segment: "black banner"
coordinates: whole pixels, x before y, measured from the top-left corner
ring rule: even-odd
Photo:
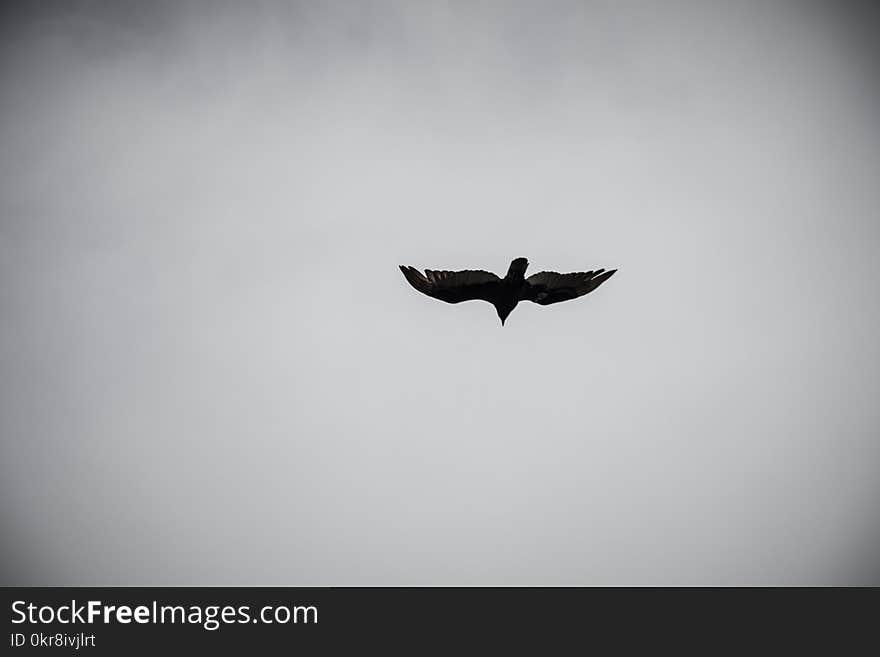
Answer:
[[[879,597],[876,589],[791,589],[529,588],[6,588],[4,598],[7,654],[52,648],[89,654],[118,654],[130,651],[243,650],[274,647],[328,649],[336,646],[407,647],[417,652],[442,642],[450,646],[477,639],[492,647],[537,640],[545,646],[579,641],[584,649],[610,641],[614,647],[672,645],[693,642],[710,647],[753,636],[754,640],[808,638],[823,633],[850,639],[874,626]]]

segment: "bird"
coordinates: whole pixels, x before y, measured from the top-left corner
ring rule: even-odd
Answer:
[[[564,274],[550,271],[542,271],[526,278],[525,273],[529,264],[527,258],[519,257],[512,260],[504,279],[491,272],[480,270],[447,271],[426,269],[424,274],[412,266],[399,265],[401,272],[413,288],[426,295],[453,304],[471,300],[480,300],[489,302],[494,306],[503,327],[507,318],[520,301],[530,301],[542,305],[547,305],[577,298],[593,291],[612,276],[618,269],[607,270],[602,269]]]

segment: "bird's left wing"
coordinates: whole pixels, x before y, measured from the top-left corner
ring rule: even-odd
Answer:
[[[496,275],[482,270],[442,271],[426,270],[424,275],[413,267],[400,265],[400,269],[408,282],[417,290],[429,296],[451,303],[457,303],[469,300],[482,300],[491,302],[498,290],[501,279]]]
[[[543,305],[547,305],[576,298],[591,292],[614,274],[616,270],[605,271],[603,268],[595,271],[562,274],[554,272],[542,271],[527,278],[521,296],[521,300],[527,300]]]

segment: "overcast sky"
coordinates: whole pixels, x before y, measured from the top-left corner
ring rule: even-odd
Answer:
[[[880,258],[880,104],[871,28],[855,4],[748,2],[375,2],[278,4],[94,2],[42,4],[3,16],[0,74],[0,540],[4,584],[58,585],[139,584],[880,584]],[[502,327],[488,303],[445,305],[409,288],[396,266],[502,272],[517,255],[530,258],[530,272],[619,268],[616,277],[582,300],[546,307],[522,303]]]

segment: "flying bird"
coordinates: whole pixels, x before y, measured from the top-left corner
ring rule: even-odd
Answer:
[[[594,271],[560,274],[555,272],[543,271],[525,278],[524,274],[528,266],[528,259],[520,257],[513,260],[505,277],[501,278],[493,273],[481,270],[446,271],[428,270],[423,274],[414,267],[401,265],[400,269],[407,281],[417,290],[431,297],[453,304],[471,300],[487,301],[494,306],[503,326],[506,319],[520,301],[528,300],[543,305],[547,305],[580,297],[594,290],[618,271],[599,269]]]

